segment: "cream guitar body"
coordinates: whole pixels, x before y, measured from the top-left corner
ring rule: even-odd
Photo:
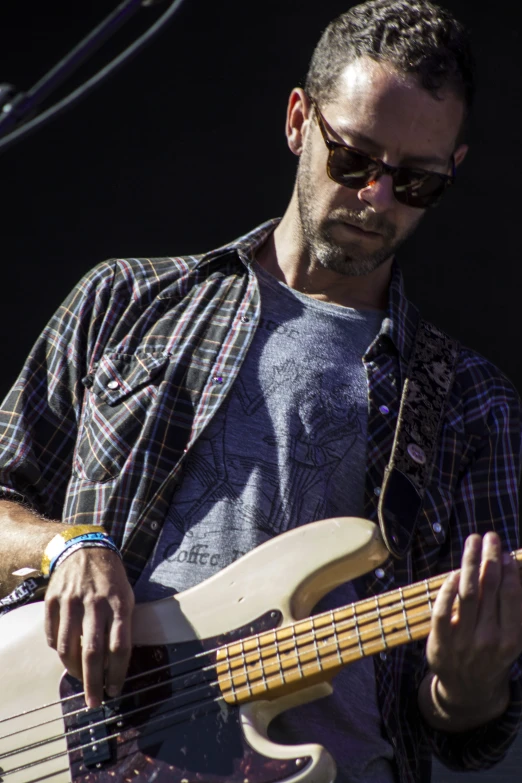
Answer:
[[[172,598],[136,606],[133,622],[133,656],[122,698],[107,701],[99,710],[86,710],[80,683],[65,674],[56,653],[45,643],[43,603],[36,603],[13,611],[0,619],[0,777],[4,783],[92,783],[123,781],[127,783],[329,783],[335,779],[335,763],[320,745],[282,746],[269,741],[266,730],[271,720],[284,709],[331,693],[330,680],[342,667],[359,658],[428,634],[432,600],[443,581],[442,577],[309,618],[312,608],[325,593],[381,564],[388,555],[376,526],[360,518],[336,518],[308,524],[272,539],[201,584]]]

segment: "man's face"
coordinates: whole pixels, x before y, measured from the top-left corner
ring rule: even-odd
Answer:
[[[455,143],[464,115],[463,102],[449,90],[441,90],[439,101],[419,85],[414,77],[401,74],[368,58],[361,58],[348,65],[341,75],[336,97],[328,103],[318,102],[318,107],[327,123],[328,136],[334,141],[351,146],[392,166],[408,166],[450,174],[452,153],[459,164],[466,152],[465,146],[455,150]],[[297,176],[297,189],[299,216],[307,250],[320,265],[339,273],[351,275],[369,274],[391,257],[417,226],[426,211],[399,203],[393,193],[391,175],[385,175],[360,190],[352,190],[334,182],[328,176],[326,168],[328,152],[311,106],[305,95],[301,93],[304,120],[300,129],[300,158]]]

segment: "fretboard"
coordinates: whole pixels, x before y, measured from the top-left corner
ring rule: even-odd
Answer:
[[[449,574],[444,574],[315,616],[275,630],[256,635],[223,647],[219,650],[217,661],[218,681],[224,700],[232,704],[247,702],[259,698],[272,698],[329,679],[345,666],[363,657],[378,654],[394,647],[427,637],[430,630],[433,605],[439,590]],[[522,549],[511,554],[520,565],[522,561]]]

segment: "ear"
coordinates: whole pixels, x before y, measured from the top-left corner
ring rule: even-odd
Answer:
[[[303,140],[310,117],[311,106],[310,101],[303,89],[299,88],[294,88],[289,97],[287,110],[285,131],[289,148],[296,155],[300,156],[303,146]]]
[[[459,146],[454,154],[455,166],[458,167],[462,163],[466,156],[469,149],[469,145],[463,144]]]

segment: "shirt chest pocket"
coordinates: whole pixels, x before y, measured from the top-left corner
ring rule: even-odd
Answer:
[[[168,356],[161,354],[149,354],[123,355],[119,354],[103,356],[93,373],[84,379],[86,390],[74,461],[74,471],[80,478],[95,482],[109,481],[120,471],[143,435],[143,431],[158,394],[158,388],[169,360]]]

